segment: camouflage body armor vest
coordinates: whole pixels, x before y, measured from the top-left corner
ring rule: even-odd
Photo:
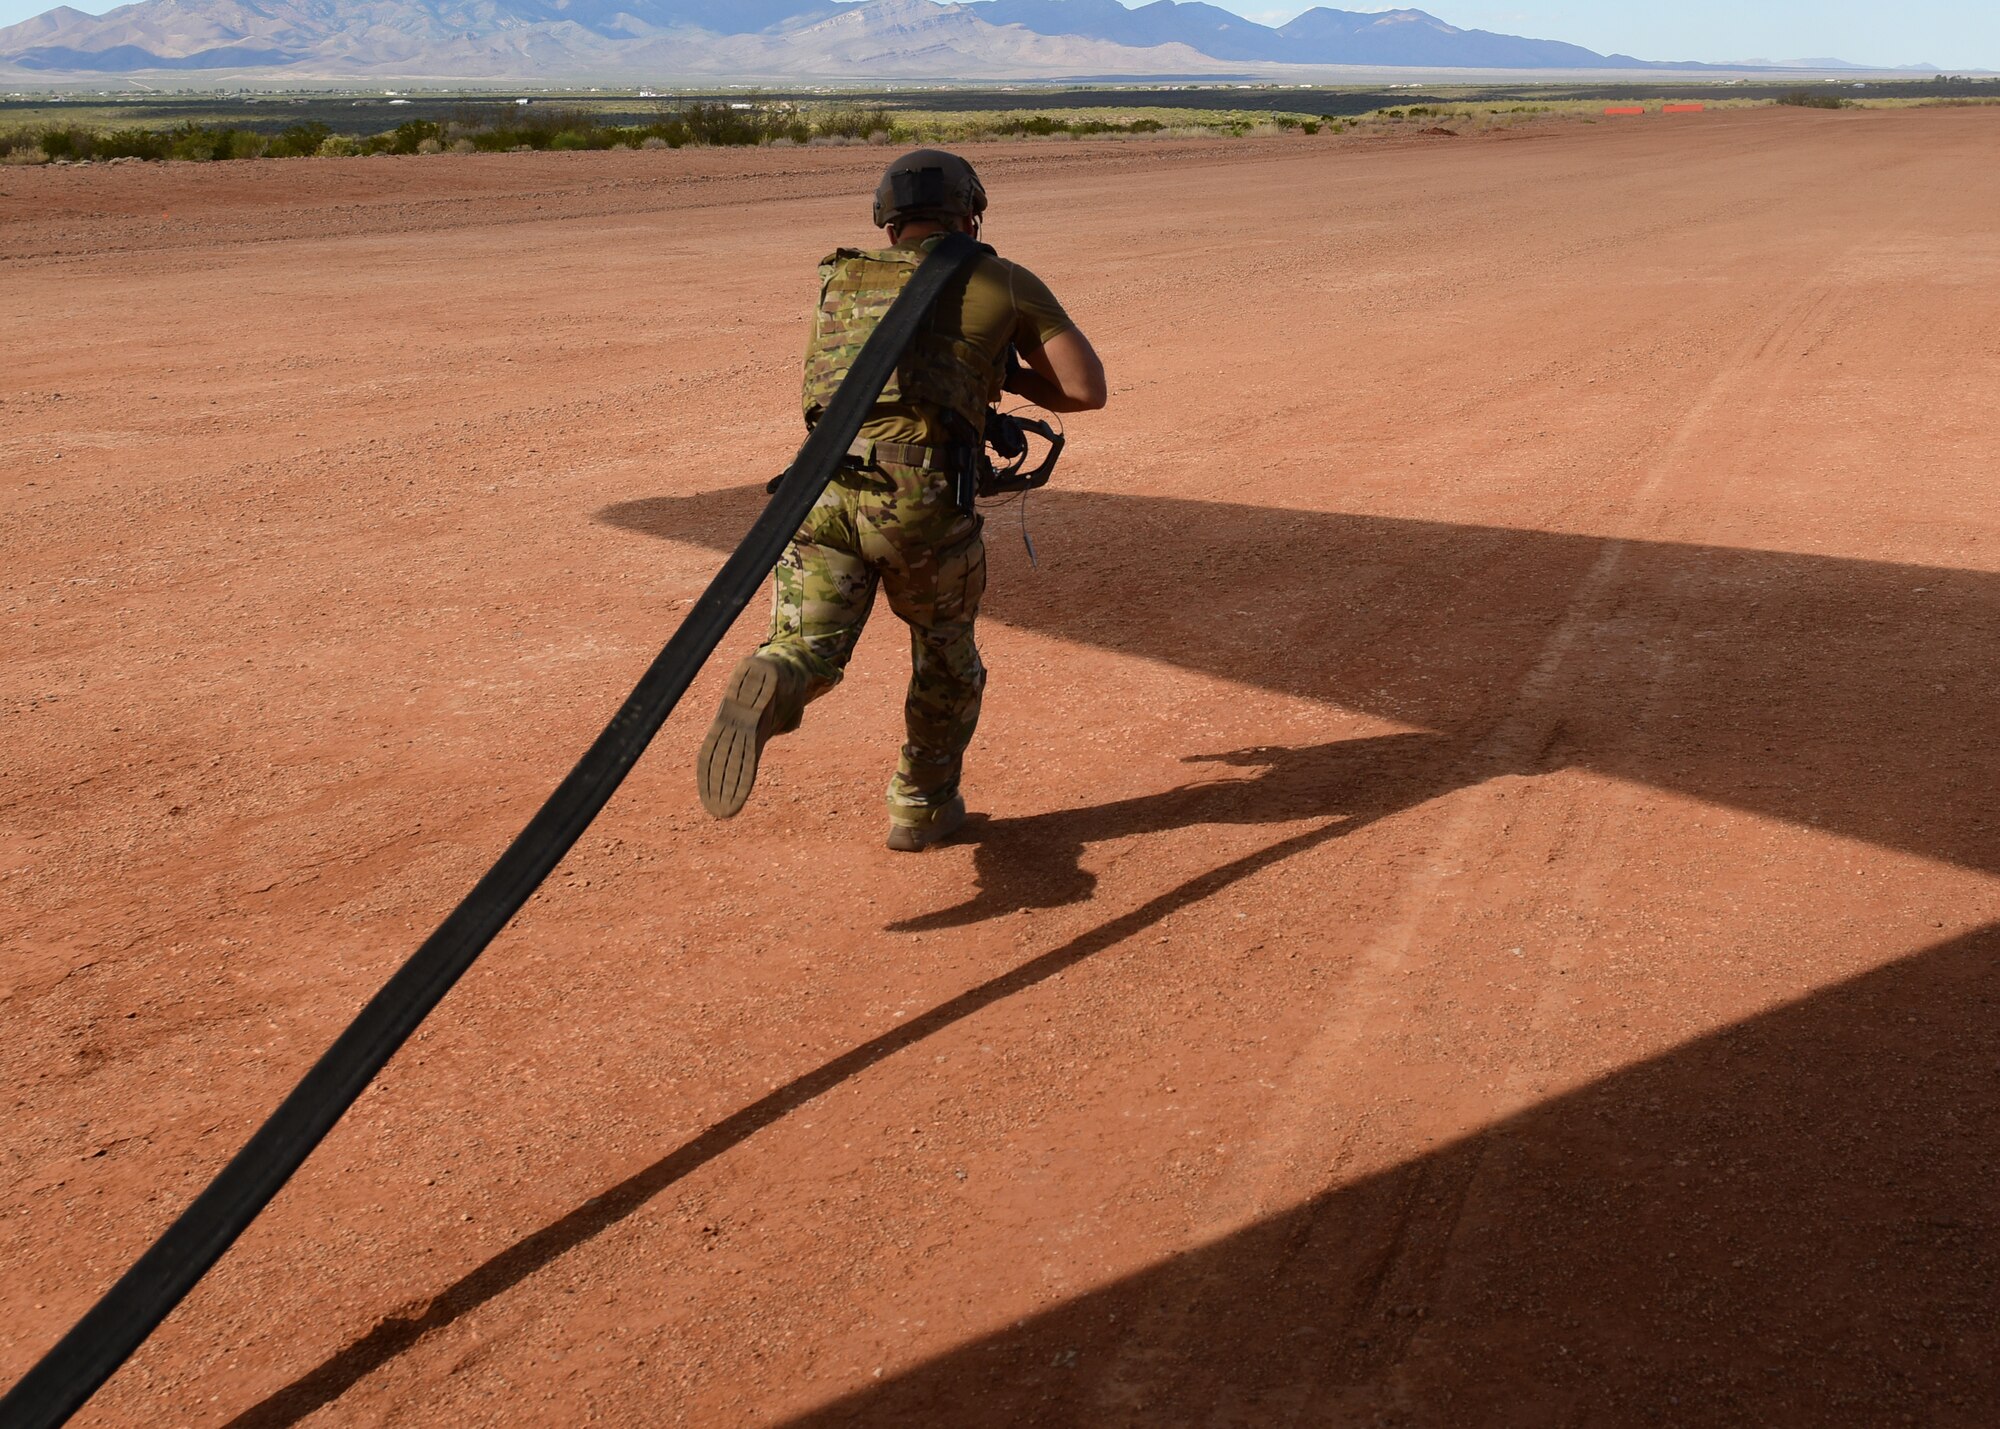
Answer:
[[[927,255],[923,250],[895,249],[875,251],[839,249],[821,262],[822,291],[805,368],[803,399],[807,425],[817,422],[869,337]],[[927,324],[906,352],[878,402],[923,406],[941,413],[960,441],[977,442],[984,429],[987,407],[997,393],[1002,374],[972,343],[940,333]]]

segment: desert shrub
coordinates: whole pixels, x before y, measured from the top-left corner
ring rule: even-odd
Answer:
[[[80,154],[77,149],[80,132],[58,127],[49,127],[41,130],[31,138],[24,136],[25,143],[41,151],[45,156],[44,161],[88,156],[88,149]]]
[[[413,119],[398,125],[389,135],[390,142],[386,152],[401,154],[417,154],[425,142],[441,143],[445,126],[435,121]]]
[[[811,130],[818,135],[848,137],[874,141],[874,136],[892,131],[893,125],[888,111],[880,107],[844,106],[819,114],[811,120]]]
[[[489,152],[508,152],[542,150],[607,150],[619,143],[635,146],[661,126],[614,126],[602,124],[589,113],[552,110],[526,112],[504,123],[487,127],[453,126],[466,130],[461,136],[479,150]]]
[[[717,101],[660,109],[650,123],[607,124],[596,114],[552,108],[525,109],[491,120],[468,111],[447,123],[412,118],[390,130],[364,136],[336,135],[325,123],[300,123],[269,136],[238,127],[185,124],[169,132],[135,129],[104,131],[58,126],[0,134],[0,155],[39,153],[18,163],[107,158],[177,159],[191,161],[278,157],[491,152],[670,149],[691,145],[730,145],[887,142],[895,133],[886,108],[848,105],[813,114],[797,105],[774,105],[743,109]]]
[[[686,144],[706,146],[725,144],[754,144],[762,135],[750,111],[732,111],[725,102],[688,104],[659,125],[676,148]]]
[[[88,136],[88,155],[97,159],[132,158],[150,160],[166,159],[170,145],[169,137],[157,131],[142,129],[103,132]],[[81,144],[72,143],[72,148],[82,148]]]
[[[1322,127],[1318,121],[1301,121],[1299,127],[1303,133],[1309,136],[1317,135]]]
[[[369,156],[390,154],[411,155],[419,153],[419,146],[427,139],[437,140],[443,132],[444,126],[433,121],[410,120],[391,130],[357,139],[358,153]]]
[[[162,160],[171,158],[199,162],[263,156],[269,140],[255,130],[187,123],[165,132],[143,129],[96,130],[74,127],[41,130],[40,142],[52,157],[80,161],[122,159]]]
[[[318,154],[322,146],[332,134],[330,128],[323,123],[309,122],[289,126],[271,139],[265,151],[268,157],[306,157]]]
[[[501,122],[474,129],[468,136],[480,150],[496,152],[522,149],[546,149],[557,135],[569,130],[587,127],[590,122],[588,116],[555,109],[540,110],[525,109]]]
[[[214,128],[189,123],[176,128],[169,136],[167,157],[174,160],[203,162],[229,158],[235,132],[225,128]]]
[[[25,166],[49,164],[51,156],[40,146],[32,143],[23,143],[17,147],[10,145],[0,152],[0,163],[9,166]]]
[[[1034,115],[1025,118],[1005,120],[995,126],[997,133],[1043,137],[1059,132],[1066,132],[1070,126],[1067,121],[1044,115]]]
[[[1160,121],[1148,118],[1129,121],[1072,120],[1038,114],[1023,117],[1002,119],[985,132],[998,137],[1031,137],[1069,139],[1111,134],[1150,134],[1163,132],[1165,127]]]
[[[84,161],[93,159],[130,158],[162,159],[170,156],[177,142],[187,151],[187,157],[227,157],[234,133],[246,132],[227,129],[204,129],[189,124],[168,134],[143,129],[103,131],[71,125],[57,125],[16,132],[23,145],[38,148],[52,160]]]
[[[1796,89],[1780,95],[1775,102],[1782,106],[1822,109],[1839,109],[1849,107],[1849,101],[1844,97],[1826,92],[1803,89]]]

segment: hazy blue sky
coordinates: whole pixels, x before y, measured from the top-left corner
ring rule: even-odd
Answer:
[[[1416,5],[1455,25],[1571,41],[1604,52],[1622,52],[1648,59],[1733,60],[1747,58],[1839,57],[1870,64],[1932,63],[1945,68],[2000,68],[2000,0],[1678,0],[1666,5],[1657,0],[1437,0]],[[1276,24],[1310,7],[1306,4],[1273,4],[1266,0],[1218,0],[1224,7]],[[51,7],[43,0],[0,0],[0,24],[10,24]],[[96,14],[114,7],[103,0],[74,0],[75,7]],[[1391,7],[1349,2],[1337,8],[1377,10]]]

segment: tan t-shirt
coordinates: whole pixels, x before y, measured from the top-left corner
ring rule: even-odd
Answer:
[[[1004,374],[1004,353],[1009,345],[1039,346],[1075,326],[1046,285],[1029,270],[1004,258],[986,255],[943,291],[929,321],[934,329],[970,342],[991,362],[996,375],[991,398],[1000,398],[999,378]],[[925,407],[887,402],[877,404],[860,434],[870,440],[940,447],[952,440],[941,414]]]

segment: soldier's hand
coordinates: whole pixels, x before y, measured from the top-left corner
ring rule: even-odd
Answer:
[[[1004,391],[1021,395],[1022,389],[1018,384],[1028,371],[1021,361],[1018,348],[1010,343],[1005,352],[1005,369],[1002,386]]]

